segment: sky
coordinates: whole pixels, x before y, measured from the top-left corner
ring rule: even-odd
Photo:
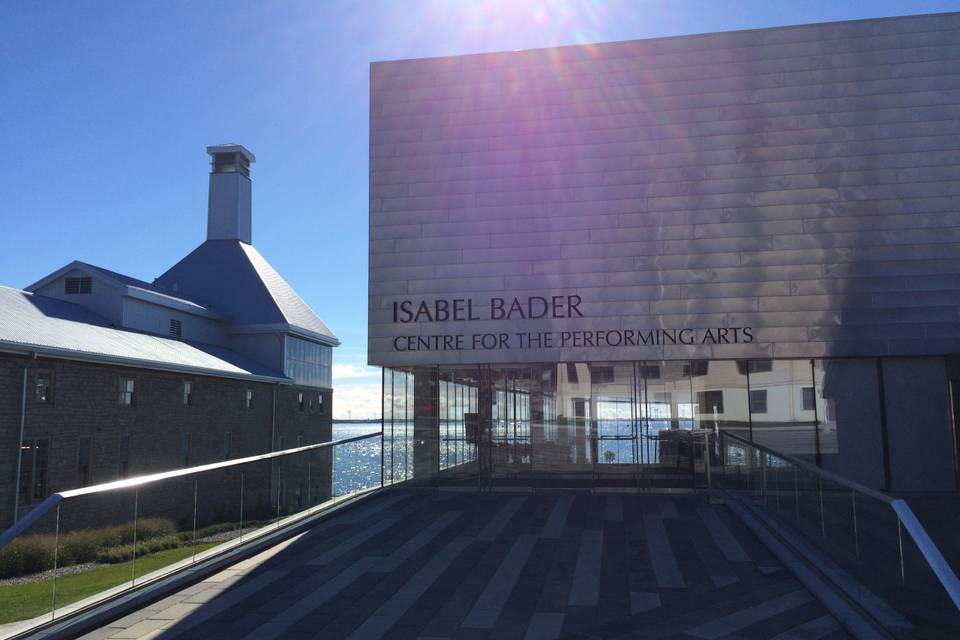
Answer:
[[[334,354],[334,416],[379,417],[379,370],[366,366],[369,63],[374,61],[545,47],[876,17],[960,10],[960,0],[762,0],[592,0],[444,0],[184,1],[0,0],[0,235],[0,285],[24,287],[75,259],[151,281],[205,239],[209,160],[204,147],[229,141],[243,144],[258,157],[253,169],[253,243],[343,342]]]

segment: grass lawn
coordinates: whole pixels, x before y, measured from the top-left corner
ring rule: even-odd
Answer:
[[[58,578],[56,592],[56,603],[58,608],[106,590],[131,579],[132,561],[122,563],[99,567],[80,573]],[[0,585],[0,624],[32,618],[50,612],[52,580],[20,585]],[[191,556],[194,550],[188,546],[163,551],[137,558],[136,569],[138,577]],[[197,553],[217,545],[217,543],[196,544]]]

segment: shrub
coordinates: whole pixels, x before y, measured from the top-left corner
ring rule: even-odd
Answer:
[[[136,533],[133,522],[95,529],[86,529],[60,534],[57,555],[57,566],[65,566],[97,561],[103,552],[115,547],[129,546],[131,557],[134,532],[138,541],[138,555],[140,547],[139,542],[172,538],[177,539],[175,526],[171,520],[162,518],[142,518],[137,521]],[[19,576],[53,568],[54,550],[56,538],[53,534],[35,534],[17,538],[0,551],[0,578]]]
[[[52,536],[31,536],[27,538],[14,540],[0,551],[0,577],[11,577],[44,571],[53,568],[54,541]]]
[[[228,522],[209,525],[205,527],[197,529],[195,538],[199,539],[214,535],[228,531],[235,531],[239,529],[239,522]],[[181,540],[187,542],[193,540],[193,530],[181,531],[177,534]],[[256,526],[256,522],[246,522],[244,526]]]
[[[136,544],[137,557],[164,550],[182,547],[182,540],[177,535],[167,535],[141,541]],[[134,547],[133,543],[123,545],[112,547],[101,551],[98,556],[98,561],[104,563],[121,563],[133,559]]]

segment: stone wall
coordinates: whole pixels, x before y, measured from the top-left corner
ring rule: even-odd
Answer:
[[[118,458],[121,434],[129,436],[129,477],[183,467],[182,433],[190,433],[190,467],[225,460],[225,432],[231,432],[230,459],[254,455],[270,451],[272,417],[275,411],[277,446],[282,436],[284,449],[297,446],[299,436],[303,445],[330,440],[332,429],[332,391],[155,371],[61,360],[0,354],[0,451],[6,457],[0,465],[0,522],[11,522],[17,461],[22,374],[24,366],[28,367],[25,440],[44,438],[50,440],[48,486],[50,492],[78,487],[78,439],[89,436],[91,444],[91,485],[119,478]],[[228,479],[225,471],[200,479],[211,517],[216,503],[231,499],[239,490],[238,478]],[[250,504],[266,501],[276,487],[270,480],[269,466],[252,474],[260,479],[245,486]],[[330,455],[316,454],[317,468],[312,473],[313,497],[330,495]],[[154,498],[157,514],[172,507],[192,509],[192,480],[187,494],[164,485],[165,498]],[[40,403],[35,398],[36,374],[39,370],[53,374],[52,402]],[[118,403],[119,381],[123,376],[136,380],[133,406]],[[193,387],[189,406],[183,404],[183,383],[189,381]],[[288,489],[285,508],[291,506],[296,498],[295,487]],[[246,390],[253,390],[253,406],[246,408]],[[288,464],[291,483],[296,476],[297,465]],[[299,410],[298,396],[302,391],[305,399],[304,411]],[[21,515],[35,505],[21,502]],[[324,394],[322,413],[315,397]],[[117,510],[102,501],[101,510]]]

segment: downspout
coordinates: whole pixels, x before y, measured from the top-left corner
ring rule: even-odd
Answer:
[[[276,451],[276,416],[277,394],[280,384],[279,382],[275,384],[272,395],[272,402],[271,409],[272,413],[271,418],[271,437],[270,452]]]
[[[271,459],[270,505],[274,505],[275,498],[279,514],[279,480],[278,461],[275,459]],[[274,385],[272,394],[271,413],[271,435],[270,452],[276,451],[276,420],[277,394],[280,384],[279,382]]]
[[[16,523],[18,519],[20,487],[21,479],[22,457],[25,432],[25,412],[26,408],[27,386],[29,365],[24,365],[22,379],[20,422],[19,437],[17,448],[17,460],[15,482],[13,517],[13,523]],[[34,351],[31,358],[36,361],[37,355]]]

